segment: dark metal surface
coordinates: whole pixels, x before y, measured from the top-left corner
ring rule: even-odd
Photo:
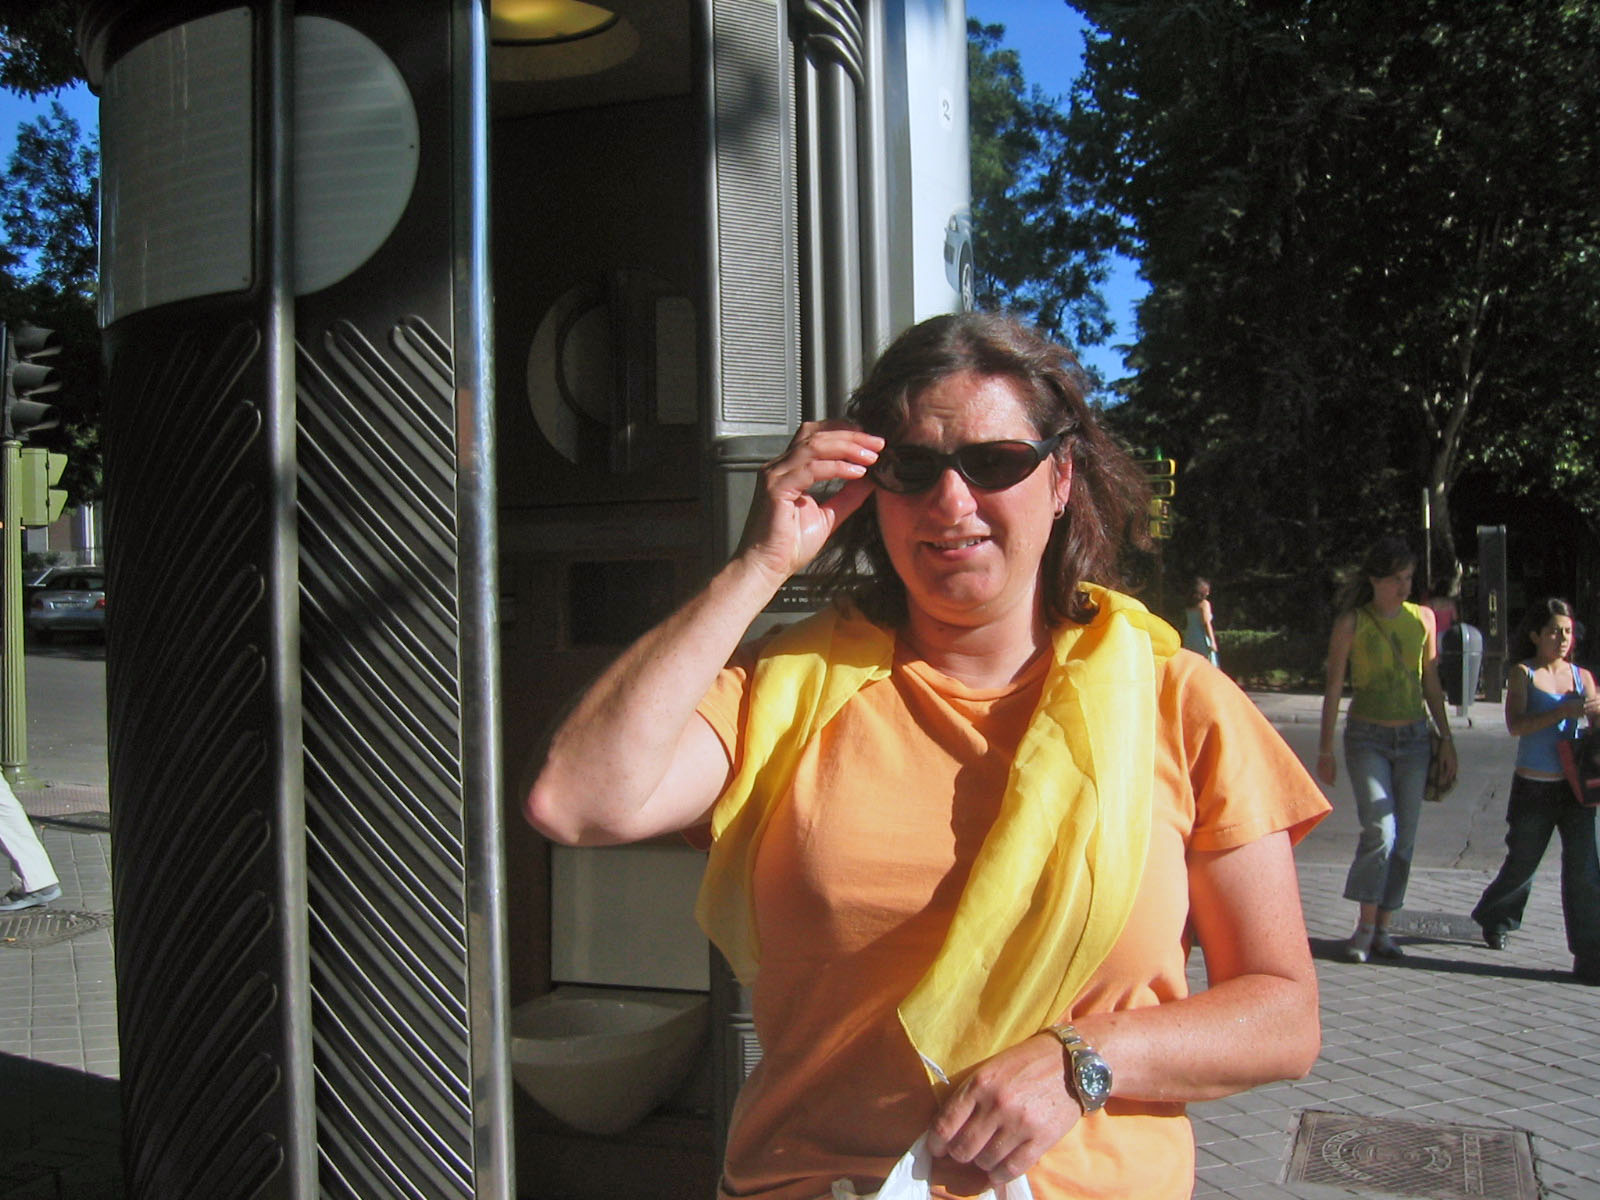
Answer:
[[[0,949],[32,949],[58,943],[111,925],[113,914],[75,911],[40,906],[11,913],[0,914]]]
[[[293,20],[325,15],[368,36],[399,66],[418,111],[419,182],[388,244],[343,280],[298,300],[289,292],[292,27],[286,6],[265,2],[255,9],[255,287],[137,312],[108,329],[108,573],[118,593],[108,652],[108,721],[118,924],[116,944],[129,1195],[145,1197],[453,1197],[510,1200],[501,915],[497,910],[498,778],[492,715],[492,464],[489,460],[484,212],[463,200],[461,174],[484,174],[481,4],[438,0],[399,23],[369,4],[297,4]],[[459,56],[476,57],[458,96]],[[457,128],[461,101],[478,102]],[[96,45],[121,45],[113,28]]]
[[[1457,913],[1410,911],[1402,909],[1392,914],[1388,927],[1392,934],[1417,936],[1438,940],[1455,940],[1477,943],[1481,938],[1481,928],[1467,914]]]
[[[472,211],[473,141],[484,137],[480,71],[478,122],[455,122],[455,77],[478,68],[461,60],[473,43],[454,20],[463,4],[437,3],[399,23],[368,4],[325,2],[315,9],[371,38],[400,67],[416,107],[420,154],[413,194],[389,241],[348,278],[295,300],[298,532],[310,984],[321,1197],[509,1197],[509,1086],[483,1057],[505,1058],[497,954],[503,921],[494,887],[477,887],[481,911],[472,911],[473,880],[496,870],[499,825],[490,703],[480,680],[494,653],[492,611],[492,478],[482,434],[488,423],[485,267],[464,242],[484,235],[485,213]],[[464,519],[475,523],[474,540],[464,546]]]
[[[107,681],[110,774],[116,870],[117,968],[130,1191],[134,1196],[250,1195],[280,1171],[292,1118],[284,1081],[294,1055],[288,1030],[284,887],[273,848],[296,835],[279,808],[283,763],[271,732],[281,719],[267,578],[272,553],[262,340],[255,324],[195,320],[179,336],[155,337],[156,321],[131,320],[111,355],[107,441],[109,579],[120,600],[110,617]],[[201,1162],[237,1164],[231,1178],[191,1178]]]
[[[297,994],[304,894],[288,867],[298,852],[298,717],[280,596],[293,563],[274,483],[282,477],[287,410],[282,370],[283,193],[272,186],[277,148],[287,141],[286,108],[274,100],[286,52],[283,8],[266,4],[254,19],[255,173],[262,212],[251,249],[255,286],[243,293],[140,311],[107,329],[107,577],[119,600],[108,615],[107,686],[108,764],[113,810],[115,942],[126,1184],[135,1198],[304,1196],[308,1188],[310,1059],[304,1008],[286,1002]]]
[[[1520,1131],[1365,1117],[1350,1114],[1309,1111],[1302,1113],[1285,1182],[1347,1188],[1362,1194],[1382,1194],[1440,1200],[1539,1200],[1528,1136]]]

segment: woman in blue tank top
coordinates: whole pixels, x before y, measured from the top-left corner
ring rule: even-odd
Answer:
[[[1575,640],[1573,610],[1565,600],[1550,598],[1531,606],[1513,645],[1533,645],[1533,657],[1510,667],[1504,714],[1508,731],[1518,737],[1518,751],[1508,804],[1507,856],[1495,880],[1487,887],[1472,914],[1490,948],[1504,949],[1509,932],[1519,928],[1534,876],[1554,831],[1560,830],[1562,844],[1561,887],[1568,946],[1574,956],[1574,977],[1583,983],[1600,984],[1600,859],[1595,846],[1595,809],[1580,805],[1566,780],[1558,752],[1558,742],[1579,737],[1584,723],[1600,720],[1600,699],[1591,673],[1569,661]]]

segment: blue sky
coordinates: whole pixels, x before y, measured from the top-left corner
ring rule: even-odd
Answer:
[[[0,164],[8,163],[15,145],[17,127],[48,111],[52,99],[60,100],[74,118],[85,128],[96,126],[98,122],[98,101],[84,85],[34,100],[20,98],[10,92],[0,89]]]
[[[1084,19],[1063,0],[967,0],[968,17],[984,24],[1005,26],[1004,45],[1018,52],[1025,80],[1063,103],[1081,67]],[[1115,328],[1110,345],[1085,348],[1080,356],[1111,382],[1127,373],[1120,353],[1111,347],[1117,342],[1131,342],[1135,336],[1134,307],[1148,289],[1137,277],[1135,263],[1119,259],[1106,286],[1106,297]]]
[[[1026,80],[1041,87],[1048,95],[1065,99],[1081,62],[1083,19],[1065,0],[967,0],[968,16],[985,24],[999,24],[1006,28],[1005,44],[1018,51]],[[1111,341],[1131,341],[1134,333],[1133,307],[1146,289],[1136,276],[1133,263],[1121,262],[1107,286],[1107,299],[1117,328]],[[49,96],[37,102],[24,100],[0,89],[0,165],[10,160],[18,125],[48,108]],[[81,86],[56,95],[86,128],[98,121],[98,100]],[[1083,357],[1110,381],[1126,373],[1120,353],[1107,346],[1086,349]]]

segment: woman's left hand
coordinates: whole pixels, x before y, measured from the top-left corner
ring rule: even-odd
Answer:
[[[1021,1177],[1082,1118],[1082,1108],[1066,1086],[1064,1051],[1056,1037],[1044,1032],[1008,1048],[979,1064],[943,1103],[930,1128],[927,1145],[934,1156],[979,1168],[994,1186]]]
[[[1442,785],[1448,787],[1455,781],[1458,771],[1458,760],[1454,740],[1450,739],[1442,742],[1439,749],[1439,756],[1443,771]]]

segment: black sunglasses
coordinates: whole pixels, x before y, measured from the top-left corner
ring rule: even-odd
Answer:
[[[969,444],[947,453],[916,445],[888,446],[869,470],[869,477],[879,486],[889,491],[904,494],[921,492],[933,486],[947,469],[953,469],[969,484],[982,490],[996,491],[1010,488],[1029,476],[1057,447],[1065,435],[1060,433],[1043,440],[1006,440]]]

